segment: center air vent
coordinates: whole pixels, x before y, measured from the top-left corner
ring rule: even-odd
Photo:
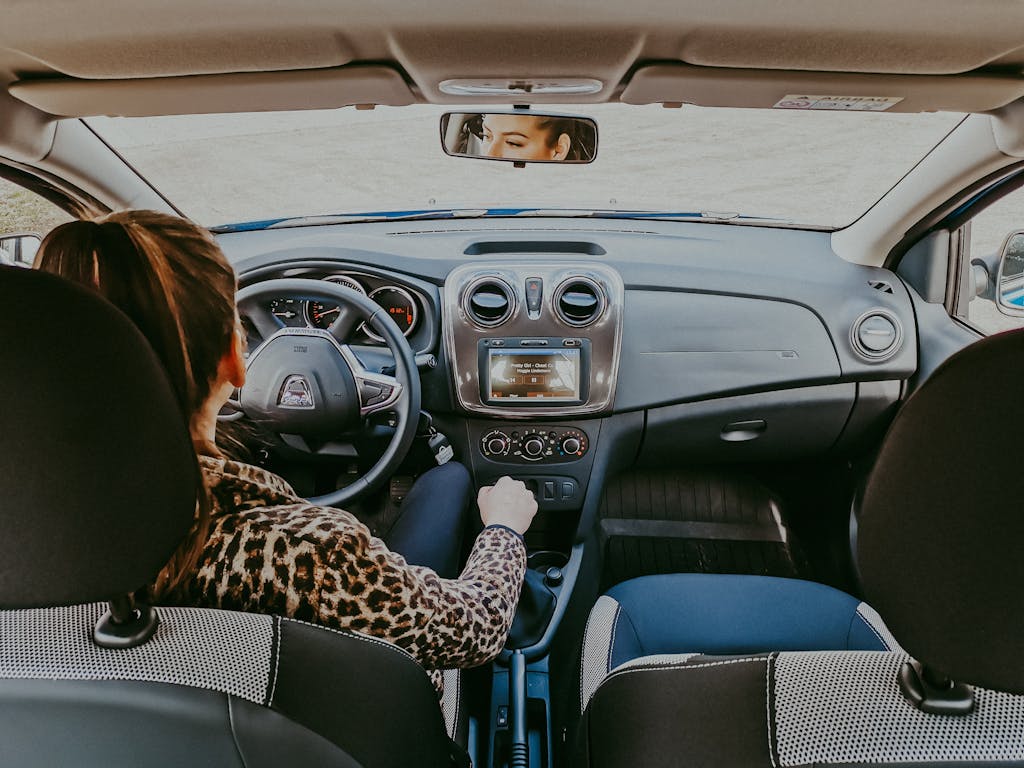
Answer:
[[[606,304],[604,291],[596,282],[588,278],[574,277],[566,280],[556,289],[553,299],[555,310],[561,320],[571,326],[580,327],[589,325],[596,321],[604,311]]]
[[[484,327],[494,327],[501,324],[510,317],[515,308],[515,296],[511,288],[505,281],[491,277],[486,277],[472,283],[466,291],[464,301],[464,309],[467,315],[477,324]]]

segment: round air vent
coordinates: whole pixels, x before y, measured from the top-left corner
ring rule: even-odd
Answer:
[[[902,324],[894,314],[886,310],[876,309],[862,314],[853,325],[851,332],[851,342],[855,351],[863,358],[871,362],[878,362],[891,358],[900,348],[903,336]]]
[[[510,286],[502,280],[492,277],[486,277],[476,281],[467,288],[464,297],[464,309],[467,315],[477,324],[484,327],[494,327],[501,324],[510,317],[515,308],[515,296]]]
[[[582,277],[574,277],[566,280],[556,289],[553,300],[555,310],[561,320],[571,326],[580,327],[589,325],[597,320],[604,311],[606,304],[604,291],[594,280]]]

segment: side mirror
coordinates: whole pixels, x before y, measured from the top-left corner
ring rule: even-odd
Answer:
[[[0,264],[11,266],[31,267],[41,243],[41,238],[38,234],[30,233],[0,234]]]
[[[996,303],[1000,312],[1013,317],[1024,317],[1024,230],[1012,232],[1005,240],[1000,255],[995,286]]]
[[[484,113],[445,113],[440,120],[441,145],[446,154],[456,157],[507,161],[521,167],[527,162],[582,164],[593,162],[597,153],[597,124],[592,118],[518,110],[505,111],[495,110]]]

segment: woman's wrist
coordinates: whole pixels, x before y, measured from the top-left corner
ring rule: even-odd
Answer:
[[[514,529],[507,525],[500,523],[492,523],[485,526],[484,530],[493,529],[502,529],[510,532],[514,535],[521,540],[524,540],[523,534],[520,533]]]

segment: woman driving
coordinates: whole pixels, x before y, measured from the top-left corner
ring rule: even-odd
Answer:
[[[216,444],[217,413],[245,378],[245,339],[235,306],[236,276],[210,233],[184,219],[150,211],[123,211],[92,221],[76,221],[57,227],[43,240],[35,267],[90,286],[127,314],[145,335],[166,368],[195,445],[203,480],[193,529],[148,590],[152,602],[276,614],[373,635],[407,650],[428,670],[476,666],[494,659],[505,643],[524,577],[527,556],[522,538],[538,506],[523,484],[503,476],[494,486],[481,489],[477,499],[484,526],[460,575],[439,573],[428,566],[454,568],[469,488],[468,472],[455,462],[425,473],[409,493],[390,540],[409,557],[394,552],[348,512],[313,505],[298,496],[285,480],[262,468],[226,458]]]

